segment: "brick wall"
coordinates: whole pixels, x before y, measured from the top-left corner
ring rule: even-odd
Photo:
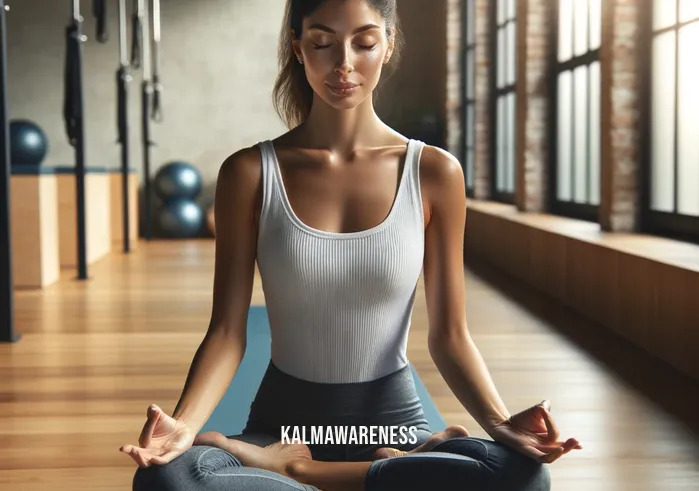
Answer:
[[[517,69],[517,112],[519,116],[517,124],[516,171],[516,196],[515,203],[520,211],[545,212],[548,187],[548,153],[547,120],[549,107],[548,60],[550,27],[547,10],[548,0],[518,0],[517,33],[518,58]]]
[[[609,0],[603,2],[603,25],[601,58],[601,150],[602,156],[600,222],[603,229],[610,231],[636,231],[639,226],[640,188],[638,144],[640,100],[638,82],[642,75],[638,63],[637,40],[640,23],[639,11],[644,0]],[[517,0],[517,104],[516,205],[520,211],[547,212],[550,141],[548,136],[550,52],[557,47],[549,41],[554,26],[549,10],[552,0]],[[475,155],[475,198],[487,200],[490,196],[491,165],[489,97],[490,93],[488,0],[475,0],[476,8]],[[447,104],[448,124],[447,139],[450,151],[460,156],[463,123],[461,119],[461,29],[460,22],[462,1],[448,0],[447,27],[448,45]]]
[[[601,60],[602,180],[601,186],[600,224],[604,230],[618,232],[632,232],[638,230],[639,225],[640,189],[638,142],[639,110],[640,100],[638,82],[641,76],[638,61],[638,35],[640,23],[640,6],[643,0],[609,0],[604,3]]]
[[[475,0],[475,85],[474,89],[475,105],[474,192],[474,198],[479,199],[486,199],[490,198],[491,165],[490,161],[491,151],[489,143],[490,139],[490,127],[491,123],[489,102],[490,92],[490,48],[489,43],[490,29],[488,16],[491,0]]]

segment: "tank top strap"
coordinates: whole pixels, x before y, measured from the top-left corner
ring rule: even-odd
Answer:
[[[266,219],[277,205],[277,188],[278,184],[276,181],[277,177],[275,172],[274,151],[272,140],[266,140],[258,143],[261,155],[262,177],[263,194],[262,199],[262,206],[260,220],[261,226]]]
[[[408,172],[408,185],[410,191],[411,207],[416,216],[420,224],[424,222],[424,215],[420,183],[420,162],[422,151],[426,145],[424,142],[417,140],[411,140],[408,153],[406,156],[406,161],[405,165],[410,167],[406,169]]]

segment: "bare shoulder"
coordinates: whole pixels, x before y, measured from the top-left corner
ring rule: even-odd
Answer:
[[[248,188],[260,182],[261,174],[261,154],[258,146],[250,146],[237,151],[225,159],[219,170],[219,183],[227,186],[235,186],[235,188]]]
[[[434,204],[436,200],[441,199],[451,200],[459,197],[465,193],[464,173],[461,165],[458,159],[451,153],[441,148],[429,145],[425,145],[421,154],[420,161],[420,180],[423,193],[427,199],[428,203]]]

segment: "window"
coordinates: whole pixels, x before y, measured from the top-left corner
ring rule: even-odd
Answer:
[[[498,0],[491,3],[491,59],[496,61],[492,67],[490,112],[492,117],[491,136],[493,161],[493,198],[500,201],[514,202],[515,177],[516,93],[516,0]]]
[[[474,176],[475,140],[475,12],[475,0],[464,0],[463,37],[464,41],[463,76],[463,102],[464,154],[464,167],[466,182],[466,191],[468,196],[473,196],[475,180]]]
[[[650,100],[644,119],[648,126],[645,151],[646,159],[644,181],[643,227],[651,232],[699,241],[699,90],[699,59],[696,52],[699,46],[699,2],[695,0],[653,0],[649,17],[650,31],[650,45],[647,51],[650,61],[650,73],[648,79]]]
[[[599,51],[601,39],[601,0],[557,0],[556,5],[556,59],[553,65],[551,127],[552,157],[550,190],[552,194],[550,203],[552,212],[597,222],[597,212],[600,199],[600,72]]]

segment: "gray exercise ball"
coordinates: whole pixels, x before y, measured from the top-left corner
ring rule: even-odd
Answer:
[[[162,200],[166,202],[176,198],[193,199],[197,197],[202,188],[202,178],[200,173],[197,168],[187,162],[179,161],[174,161],[166,164],[159,169],[153,181],[153,185],[156,193]]]

